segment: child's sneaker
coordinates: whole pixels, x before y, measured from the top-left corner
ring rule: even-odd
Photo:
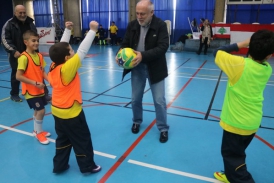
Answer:
[[[84,169],[80,169],[81,173],[96,173],[100,171],[101,171],[101,166],[97,165],[94,165],[97,167],[91,168],[93,167],[89,167]]]
[[[52,135],[48,132],[44,131],[40,133],[42,133],[45,137],[48,137]],[[37,132],[33,131],[33,135],[36,135],[36,133]]]
[[[93,169],[92,169],[91,173],[96,173],[100,171],[101,170],[101,166],[97,165],[97,167]]]
[[[45,144],[43,145],[49,144],[49,142],[45,135],[42,133],[44,132],[42,132],[38,134],[36,132],[32,132],[34,133],[34,135],[38,141],[42,144]]]
[[[48,132],[44,131],[40,133],[44,134],[43,135],[47,137],[51,136],[52,135]]]
[[[216,179],[225,183],[230,183],[227,179],[225,174],[222,172],[214,172],[214,176]]]

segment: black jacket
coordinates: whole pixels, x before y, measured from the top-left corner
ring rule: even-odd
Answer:
[[[165,54],[169,46],[169,38],[166,23],[160,19],[153,15],[153,17],[148,31],[146,35],[145,42],[145,51],[141,52],[142,56],[142,63],[148,64],[147,65],[151,83],[152,84],[156,83],[162,80],[168,76],[168,72]],[[121,48],[129,47],[135,50],[137,49],[140,33],[140,25],[136,19],[128,24],[125,36],[121,45]],[[124,69],[123,78],[127,74],[132,70]]]
[[[26,50],[26,47],[23,41],[22,34],[18,23],[18,19],[14,16],[14,17],[8,20],[4,25],[2,29],[1,40],[3,45],[5,49],[9,54],[9,59],[12,69],[17,69],[18,64],[17,62],[17,58],[14,57],[15,52],[17,51],[21,53]],[[24,23],[29,25],[30,29],[37,32],[37,30],[33,22],[34,21],[32,18],[28,17],[27,18]]]

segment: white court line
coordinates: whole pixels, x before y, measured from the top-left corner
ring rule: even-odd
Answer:
[[[141,162],[129,159],[128,162],[128,163],[132,163],[133,164],[138,165],[149,168],[158,170],[179,175],[192,178],[200,180],[207,181],[213,183],[221,183],[221,182],[215,179],[202,176],[194,174],[189,173],[176,170],[163,167],[154,165]]]
[[[34,137],[33,136],[33,134],[28,132],[13,128],[6,126],[0,124],[0,127],[5,129],[19,133],[30,136]],[[109,158],[114,159],[117,157],[113,155],[112,155],[97,151],[94,151],[94,154]],[[53,143],[55,143],[55,140],[50,138],[48,138],[49,141]]]
[[[211,79],[207,78],[195,77],[181,76],[176,76],[182,78],[186,78],[190,79],[190,78],[194,79],[207,80],[217,81],[219,79]],[[222,82],[226,82],[229,80],[219,80]],[[269,86],[274,86],[274,84],[265,84]]]

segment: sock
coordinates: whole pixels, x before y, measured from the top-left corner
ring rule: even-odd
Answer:
[[[106,44],[105,41],[106,40],[103,40],[104,46]]]
[[[102,42],[100,39],[100,44],[101,46],[101,42]]]
[[[36,128],[35,121],[35,116],[33,116],[33,120],[34,124],[33,122],[34,126],[34,132],[35,130],[35,126]]]
[[[37,120],[34,116],[34,132],[35,130],[38,135],[40,133],[43,132],[42,126],[43,120]]]

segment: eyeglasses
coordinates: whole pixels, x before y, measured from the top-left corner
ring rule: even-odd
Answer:
[[[22,15],[26,14],[26,12],[18,12],[18,14]]]
[[[137,17],[138,16],[142,16],[141,17],[146,15],[148,13],[140,13],[136,12]]]

